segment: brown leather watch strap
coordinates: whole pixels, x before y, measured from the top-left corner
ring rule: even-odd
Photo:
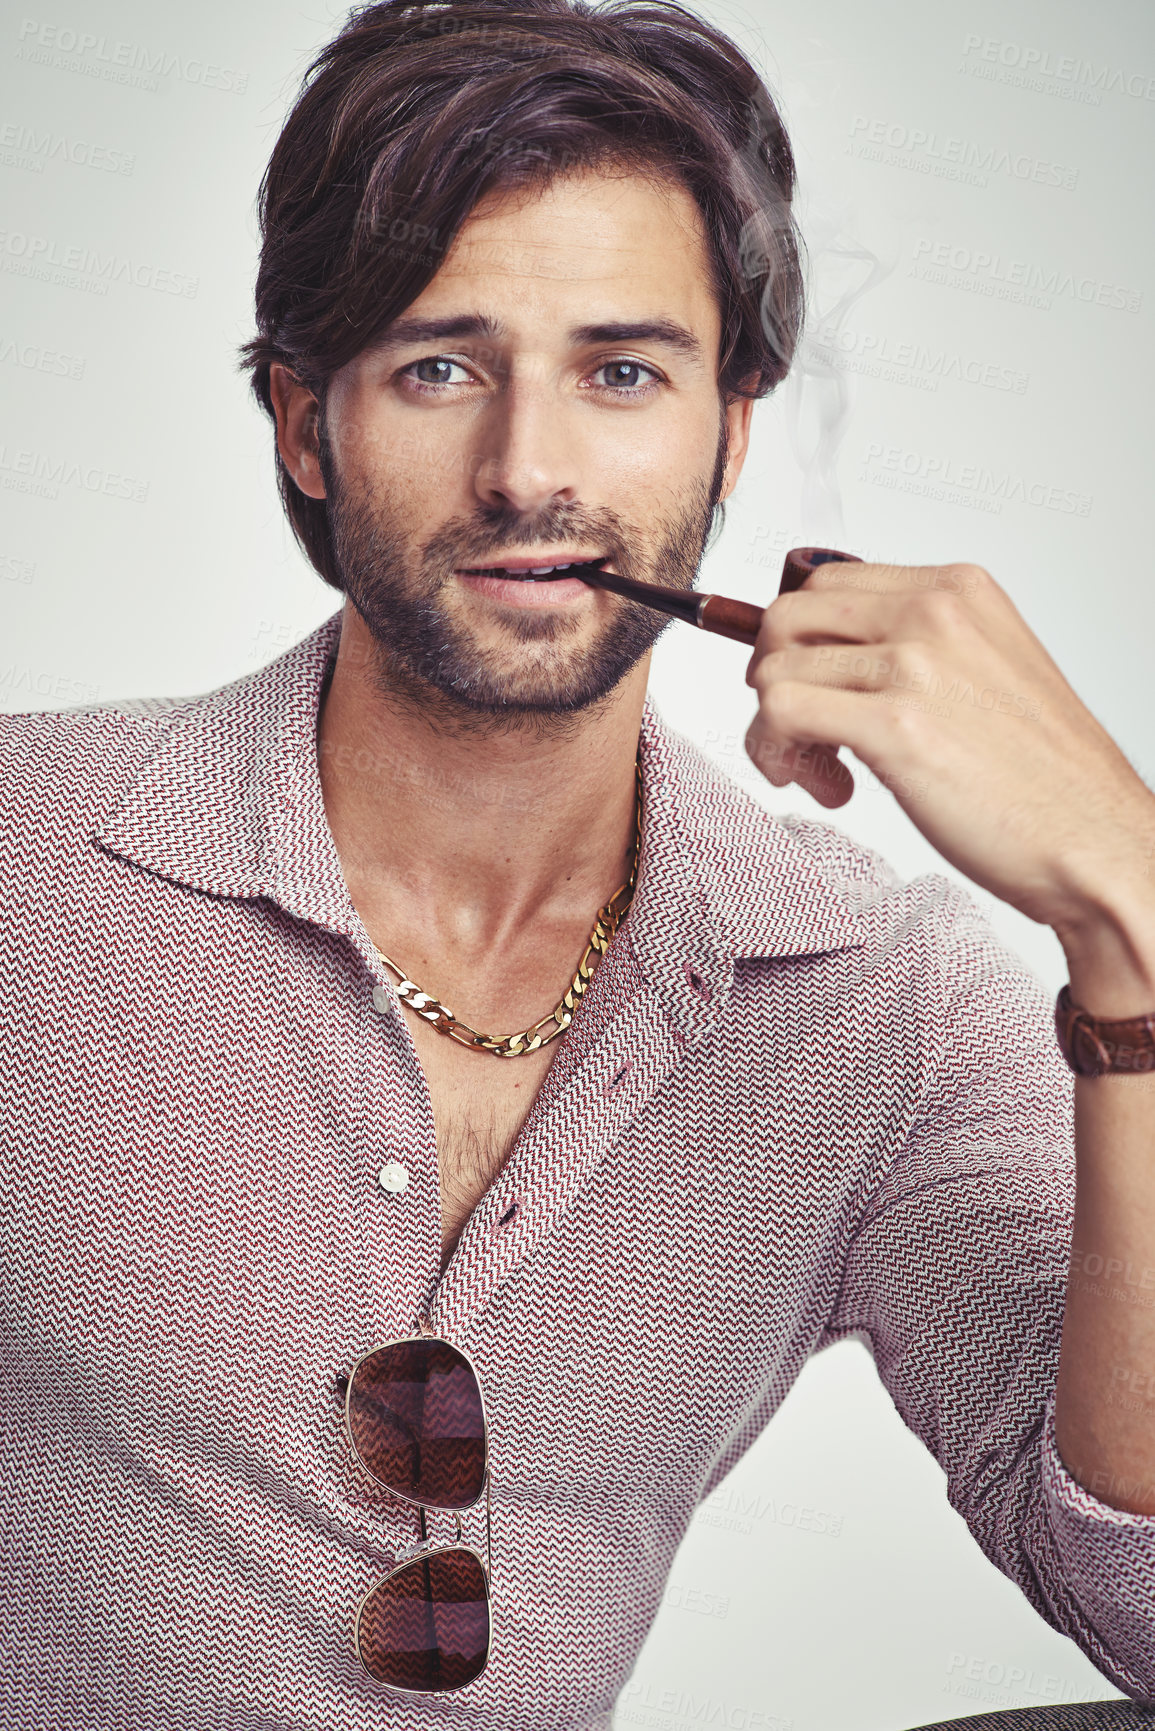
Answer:
[[[1142,1073],[1155,1071],[1155,1012],[1130,1018],[1108,1020],[1094,1017],[1071,1001],[1069,985],[1064,985],[1056,999],[1055,1024],[1059,1045],[1070,1068],[1080,1076],[1098,1076],[1111,1073]]]

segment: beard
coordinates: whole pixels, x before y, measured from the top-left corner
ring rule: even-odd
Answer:
[[[482,507],[470,518],[450,519],[425,544],[417,544],[390,499],[347,484],[338,473],[320,416],[320,461],[335,557],[346,595],[373,638],[370,675],[383,701],[447,734],[484,736],[520,732],[542,739],[576,736],[582,713],[604,702],[673,621],[669,616],[603,590],[614,604],[590,641],[589,613],[577,618],[566,609],[521,610],[489,602],[502,641],[495,647],[493,622],[483,643],[458,599],[455,571],[498,560],[499,554],[567,543],[600,551],[621,575],[691,591],[714,524],[726,466],[728,425],[722,415],[712,477],[701,476],[689,487],[686,507],[664,523],[637,525],[611,509],[586,510],[577,505],[552,507],[531,516],[501,507]]]

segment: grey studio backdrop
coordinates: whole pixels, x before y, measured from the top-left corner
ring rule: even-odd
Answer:
[[[811,284],[810,333],[789,382],[756,410],[750,459],[700,587],[767,605],[790,545],[821,542],[900,563],[977,562],[998,578],[1078,692],[1150,782],[1151,662],[1155,636],[1149,502],[1155,16],[1146,0],[991,0],[978,4],[843,0],[714,0],[700,8],[745,46],[779,97],[797,154]],[[0,707],[9,712],[208,690],[274,659],[339,605],[295,550],[273,488],[270,433],[234,367],[235,345],[250,333],[257,183],[302,69],[345,12],[334,4],[32,0],[0,12],[1,375]],[[983,1556],[945,1498],[943,1473],[898,1418],[863,1346],[848,1342],[812,1361],[768,1431],[699,1515],[677,1558],[663,1608],[616,1714],[619,1728],[722,1725],[742,1731],[888,1731],[996,1708],[1119,1695]],[[671,623],[655,651],[651,689],[660,711],[771,810],[826,819],[883,853],[906,876],[951,871],[863,765],[852,803],[829,815],[796,788],[772,789],[746,758],[742,740],[754,710],[743,646]],[[971,893],[1051,993],[1066,976],[1055,937],[971,885]]]

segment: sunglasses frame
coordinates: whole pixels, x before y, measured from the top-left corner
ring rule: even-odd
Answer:
[[[346,1435],[355,1460],[368,1477],[403,1503],[418,1509],[421,1538],[409,1551],[399,1553],[393,1568],[365,1592],[356,1608],[353,1626],[355,1652],[364,1672],[377,1687],[391,1693],[421,1697],[458,1692],[480,1679],[488,1668],[494,1645],[494,1622],[492,1608],[492,1508],[487,1415],[482,1381],[475,1365],[461,1347],[430,1330],[380,1343],[359,1356],[349,1373],[345,1397],[344,1423]],[[352,1430],[351,1411],[355,1380],[362,1363],[390,1347],[410,1344],[419,1341],[444,1343],[468,1365],[477,1385],[483,1427],[484,1491],[460,1510],[433,1504],[425,1504],[393,1488],[373,1472],[358,1451]],[[413,1690],[385,1682],[368,1669],[361,1651],[360,1636],[361,1613],[370,1597],[393,1578],[423,1558],[452,1551],[466,1551],[475,1557],[485,1577],[489,1623],[489,1637],[483,1669],[468,1683],[444,1690]],[[486,1501],[486,1560],[474,1546],[463,1542],[461,1515],[476,1507],[484,1493]],[[431,1510],[455,1515],[457,1539],[453,1544],[435,1543],[429,1539],[425,1514]]]

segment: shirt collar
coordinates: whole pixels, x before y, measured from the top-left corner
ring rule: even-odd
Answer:
[[[668,1016],[687,1034],[703,1033],[719,1018],[729,996],[736,960],[819,954],[863,945],[868,939],[861,920],[831,884],[804,845],[701,750],[662,719],[647,696],[642,721],[643,830],[637,887],[626,925],[642,972],[650,979]]]
[[[321,697],[339,641],[342,615],[339,610],[294,648],[264,668],[205,695],[152,711],[155,741],[92,836],[99,845],[147,870],[202,892],[225,897],[267,897],[295,915],[349,935],[370,955],[364,928],[349,897],[323,804],[316,738]],[[798,956],[858,946],[865,940],[859,919],[799,841],[696,746],[662,720],[647,695],[640,732],[643,797],[642,842],[634,900],[625,923],[637,960],[668,1014],[685,1026],[712,1022],[729,991],[734,961],[746,957]]]

